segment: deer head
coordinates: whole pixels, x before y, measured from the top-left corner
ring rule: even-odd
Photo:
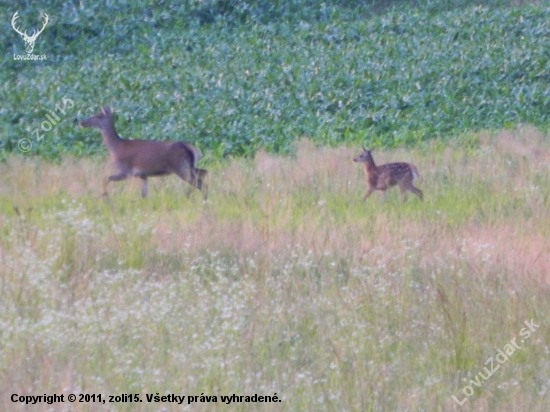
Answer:
[[[373,149],[371,149],[367,150],[363,145],[362,148],[363,152],[359,155],[359,156],[354,159],[353,158],[354,162],[366,163],[374,165],[374,161],[372,157],[372,153]]]
[[[44,30],[49,20],[48,15],[44,13],[43,19],[44,17],[43,27],[39,30],[34,30],[32,36],[28,36],[25,29],[25,32],[21,32],[18,27],[15,26],[15,23],[18,17],[18,12],[17,10],[13,16],[11,23],[14,29],[17,33],[21,35],[26,44],[26,50],[28,54],[31,54],[33,50],[35,42],[40,33]]]

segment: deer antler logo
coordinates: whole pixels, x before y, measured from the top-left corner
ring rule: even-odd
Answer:
[[[27,35],[26,30],[22,33],[15,24],[18,17],[18,11],[16,11],[12,19],[11,23],[13,28],[17,33],[21,35],[26,44],[26,50],[28,54],[32,54],[36,39],[46,26],[49,20],[48,15],[44,13],[43,17],[44,19],[43,23],[43,27],[39,30],[34,30],[31,36]]]

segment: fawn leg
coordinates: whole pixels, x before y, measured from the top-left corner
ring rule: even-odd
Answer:
[[[407,197],[407,192],[406,194],[407,188],[401,185],[399,186],[401,195],[403,201],[406,201]]]
[[[423,192],[419,189],[411,185],[412,186],[408,189],[412,192],[418,196],[421,201],[423,201]]]
[[[363,198],[363,200],[366,200],[374,191],[374,189],[370,188],[369,188],[367,192]]]

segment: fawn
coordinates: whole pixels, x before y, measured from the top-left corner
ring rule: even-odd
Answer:
[[[196,164],[202,155],[199,149],[186,142],[174,142],[143,140],[129,140],[120,138],[115,129],[111,108],[103,107],[101,112],[80,122],[81,127],[94,127],[100,130],[104,142],[119,173],[108,177],[104,183],[104,196],[107,196],[107,184],[112,181],[120,181],[132,177],[142,178],[141,194],[144,199],[148,194],[147,177],[168,175],[174,173],[182,179],[203,192],[205,200],[207,196],[206,185],[203,186],[203,178],[208,174],[206,170],[197,168]]]
[[[417,168],[412,164],[402,162],[398,163],[390,163],[379,166],[375,165],[372,155],[372,149],[368,150],[363,147],[363,151],[359,156],[354,159],[354,162],[364,163],[364,168],[368,186],[367,192],[363,199],[364,200],[376,190],[380,190],[384,192],[392,186],[399,185],[402,195],[405,195],[406,190],[409,190],[418,196],[423,201],[423,192],[413,185],[413,181],[419,176]]]

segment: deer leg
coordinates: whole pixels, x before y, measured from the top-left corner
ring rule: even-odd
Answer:
[[[197,183],[196,187],[203,192],[204,201],[205,200],[207,200],[208,192],[208,186],[203,182],[203,178],[208,174],[207,170],[203,169],[197,169],[199,168],[195,169],[195,173],[196,183]]]
[[[415,194],[419,197],[422,202],[423,200],[423,195],[422,191],[415,187],[414,186],[412,183],[412,182],[407,185],[402,187],[402,192],[405,192],[403,191],[408,190]]]
[[[107,178],[108,182],[115,181],[120,181],[124,180],[128,178],[128,174],[126,172],[122,172],[116,175],[112,175]]]
[[[194,173],[196,181],[196,185],[197,189],[202,190],[203,190],[203,180],[206,175],[207,175],[208,171],[204,169],[200,169],[196,168],[194,171]]]
[[[411,185],[412,186],[408,189],[412,192],[418,196],[421,201],[423,201],[423,192],[419,189]]]
[[[198,170],[196,169],[191,171],[191,179],[190,184],[200,190],[202,189],[202,180],[198,173]]]
[[[401,196],[403,201],[405,201],[407,198],[407,192],[406,194],[407,188],[405,186],[401,185],[399,185]]]
[[[195,187],[197,187],[197,180],[190,168],[184,167],[175,172],[181,179],[187,182],[191,185]],[[189,197],[192,191],[193,190],[189,189],[186,192],[186,196]]]
[[[103,182],[103,191],[102,196],[105,198],[109,197],[108,196],[107,190],[107,186],[109,182],[108,178],[105,178]]]
[[[148,177],[145,176],[141,177],[142,181],[142,185],[141,192],[142,198],[143,198],[147,197],[148,191],[148,183],[147,178]]]
[[[103,190],[103,196],[107,197],[108,196],[107,191],[107,186],[109,182],[114,181],[120,181],[124,180],[128,178],[128,174],[125,172],[121,172],[120,174],[114,175],[109,176],[108,178],[104,180]]]
[[[176,173],[181,179],[191,184],[193,184],[193,178],[191,169],[187,167],[183,167],[178,171]]]
[[[192,170],[189,168],[185,167],[175,172],[181,179],[187,182],[199,190],[204,192],[203,193],[206,200],[206,193],[203,189],[203,185],[202,178],[206,175],[207,171],[203,169],[196,169]],[[187,194],[188,197],[191,193],[191,191],[190,190]]]
[[[363,198],[363,200],[366,200],[374,191],[374,189],[370,188],[369,188],[367,192]]]

